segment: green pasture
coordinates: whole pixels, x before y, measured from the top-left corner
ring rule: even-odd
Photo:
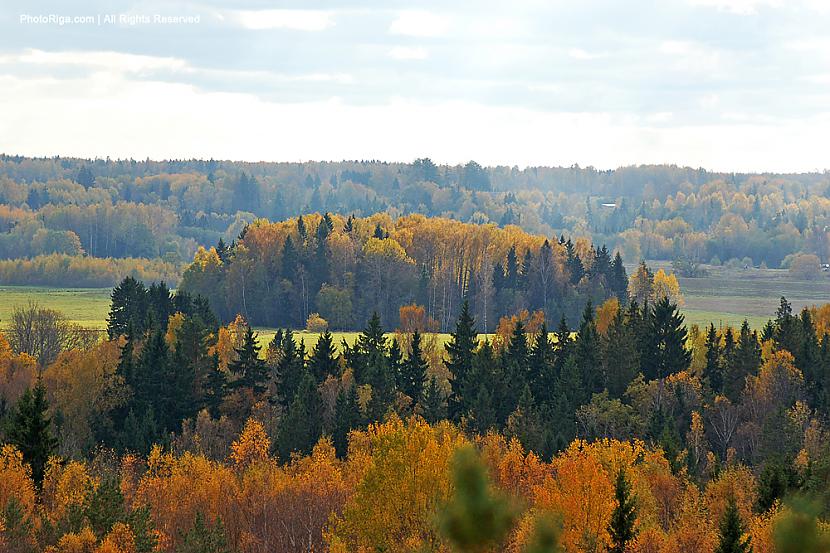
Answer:
[[[25,306],[30,302],[34,302],[42,307],[60,311],[72,322],[87,328],[96,329],[106,328],[106,320],[109,310],[111,288],[103,288],[86,289],[14,286],[1,286],[0,291],[0,326],[4,326],[10,319],[15,308]]]

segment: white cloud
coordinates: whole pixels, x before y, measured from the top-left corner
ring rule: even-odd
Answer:
[[[34,49],[30,49],[18,54],[11,54],[0,56],[0,64],[18,64],[27,65],[31,64],[42,65],[81,66],[108,71],[119,72],[138,73],[156,70],[184,70],[187,65],[184,60],[171,57],[159,57],[108,51],[68,51],[50,52]]]
[[[137,82],[115,75],[98,91],[92,78],[57,80],[53,78],[36,79],[1,76],[0,81],[0,105],[14,107],[0,111],[0,150],[27,155],[103,156],[143,158],[207,158],[253,160],[378,159],[407,161],[424,154],[438,161],[454,163],[475,159],[484,164],[531,165],[591,165],[610,168],[635,163],[674,163],[733,171],[785,171],[817,169],[827,167],[824,134],[830,123],[828,112],[803,120],[776,120],[760,123],[740,119],[716,125],[662,125],[669,115],[657,113],[650,121],[634,116],[593,112],[571,113],[542,112],[528,109],[489,106],[467,102],[446,102],[428,105],[402,100],[371,106],[355,106],[333,101],[292,104],[265,101],[249,94],[204,92],[188,85],[148,81]],[[389,141],[389,129],[407,129]],[[436,126],[455,129],[453,133],[435,133]]]
[[[285,29],[301,31],[321,31],[334,26],[334,13],[330,11],[316,10],[270,9],[266,10],[247,10],[231,12],[230,18],[245,28],[253,30],[280,29]]]
[[[450,30],[450,22],[448,18],[434,13],[420,10],[401,11],[389,27],[389,33],[409,36],[426,37],[433,37],[445,35]]]
[[[778,7],[782,4],[782,0],[689,0],[692,5],[708,7],[714,8],[720,11],[727,12],[739,15],[754,15],[758,13],[758,9],[765,6],[772,7]]]
[[[589,52],[583,49],[579,48],[572,48],[568,50],[569,57],[579,60],[593,60],[602,58],[607,56],[603,53]]]
[[[390,58],[401,60],[422,60],[428,58],[428,51],[422,47],[417,47],[395,46],[387,54]]]

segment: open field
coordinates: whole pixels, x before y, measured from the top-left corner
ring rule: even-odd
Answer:
[[[106,328],[106,320],[109,310],[111,288],[78,289],[68,288],[35,287],[17,286],[1,286],[0,291],[0,327],[4,326],[10,319],[15,307],[25,306],[31,301],[38,303],[41,307],[58,310],[65,314],[70,321],[89,329],[101,329]]]
[[[686,303],[683,308],[689,323],[702,324],[714,322],[716,326],[720,324],[739,325],[746,318],[754,328],[760,328],[769,319],[775,316],[782,295],[792,303],[794,311],[799,311],[805,306],[830,303],[830,275],[823,273],[817,280],[799,280],[794,278],[785,269],[733,269],[724,267],[704,266],[708,272],[706,277],[694,278],[677,277]],[[648,262],[655,269],[671,269],[669,262]]]

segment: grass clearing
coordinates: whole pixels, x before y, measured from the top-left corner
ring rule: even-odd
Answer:
[[[42,307],[60,311],[72,322],[85,328],[94,329],[106,329],[106,320],[109,310],[111,288],[94,288],[90,289],[13,286],[1,286],[0,291],[0,327],[4,326],[11,318],[13,312],[16,307],[24,307],[31,301],[35,302]]]

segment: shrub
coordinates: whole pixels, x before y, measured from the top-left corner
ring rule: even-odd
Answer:
[[[313,313],[309,315],[306,324],[306,330],[309,332],[321,333],[325,331],[328,327],[328,322],[317,313]]]

